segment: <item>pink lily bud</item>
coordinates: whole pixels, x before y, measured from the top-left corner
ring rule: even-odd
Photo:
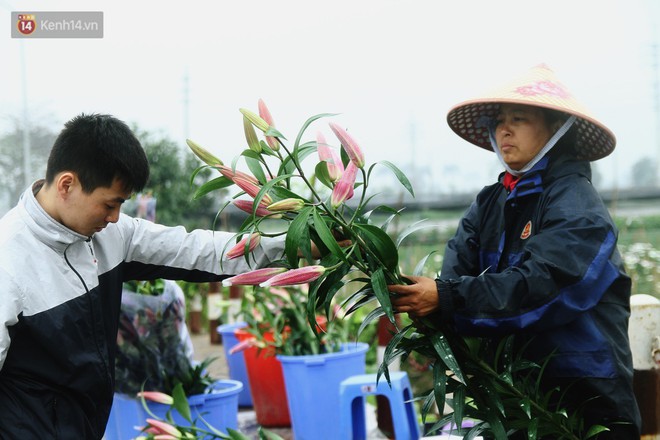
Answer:
[[[274,267],[272,268],[266,268],[258,269],[248,272],[224,279],[221,283],[226,287],[234,285],[258,285],[263,282],[276,275],[287,271],[287,269],[282,267]]]
[[[348,132],[334,122],[329,122],[330,127],[336,136],[340,141],[351,161],[359,168],[363,168],[365,163],[365,158],[363,153],[358,144],[355,140]]]
[[[252,252],[256,248],[260,241],[261,236],[257,233],[254,233],[246,237],[241,240],[233,247],[226,253],[227,259],[234,259],[245,255],[246,249],[246,245],[249,240],[248,248],[248,252]]]
[[[267,122],[270,127],[276,127],[272,116],[264,101],[261,99],[259,99],[258,104],[259,114],[261,118]],[[266,136],[266,141],[270,147],[274,151],[279,151],[279,144],[276,138],[268,136]]]
[[[251,122],[244,116],[243,119],[244,131],[245,135],[249,148],[257,153],[261,153],[262,149],[253,126]]]
[[[281,274],[272,277],[264,282],[260,283],[260,287],[286,286],[309,283],[320,277],[325,271],[325,267],[320,265],[312,265],[290,270]]]
[[[331,207],[336,208],[343,202],[352,198],[354,194],[354,188],[357,171],[356,165],[352,162],[350,162],[338,182],[336,183],[331,195]]]
[[[259,184],[258,180],[253,176],[249,174],[237,170],[233,170],[231,167],[223,166],[225,165],[215,166],[220,172],[223,176],[233,181],[235,177],[240,177],[247,181],[251,182],[255,185]]]
[[[170,424],[156,419],[148,418],[147,417],[146,421],[148,425],[157,429],[160,434],[168,434],[177,438],[181,438],[182,434],[177,428]]]
[[[255,338],[249,338],[235,344],[228,352],[231,355],[241,352],[249,348],[254,347],[265,349],[267,345],[263,341],[259,341]]]
[[[270,211],[282,212],[286,211],[291,212],[296,212],[302,209],[305,205],[304,200],[297,198],[287,198],[282,200],[275,202],[267,206],[267,209]]]
[[[219,165],[223,165],[223,162],[208,151],[200,146],[196,143],[189,139],[186,139],[187,144],[194,154],[201,160],[208,165],[213,166]]]
[[[237,199],[232,201],[232,202],[236,207],[249,214],[253,214],[254,209],[254,205],[253,201]],[[264,217],[268,216],[271,218],[282,218],[281,214],[277,214],[270,211],[261,203],[257,207],[255,215],[258,217]]]
[[[332,182],[336,182],[340,177],[344,170],[343,164],[337,152],[326,143],[326,139],[321,132],[317,132],[317,149],[320,160],[326,162],[329,177]]]
[[[253,198],[255,198],[261,189],[261,186],[255,184],[250,180],[246,179],[241,176],[236,175],[233,180],[236,185],[238,186],[250,196]],[[271,198],[268,194],[264,194],[260,202],[267,206],[273,203]]]
[[[172,405],[174,401],[172,396],[166,394],[161,392],[151,391],[145,391],[143,392],[138,392],[137,395],[138,398],[143,398],[155,402],[167,405]]]
[[[269,124],[262,118],[253,112],[249,110],[241,108],[239,110],[243,115],[246,118],[257,128],[263,132],[266,132],[269,128]]]

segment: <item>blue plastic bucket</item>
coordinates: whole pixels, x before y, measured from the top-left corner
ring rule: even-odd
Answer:
[[[195,426],[206,427],[202,419],[218,430],[227,433],[227,428],[238,429],[238,396],[243,387],[243,383],[232,380],[221,380],[212,384],[210,393],[189,396],[188,400],[193,420],[198,419]],[[105,440],[130,440],[140,435],[140,429],[146,425],[146,419],[153,417],[145,411],[140,400],[121,394],[115,394],[109,420],[106,427]],[[159,418],[164,419],[170,406],[148,401],[147,405],[150,411]],[[191,426],[177,411],[172,410],[171,415],[174,421],[180,426]]]
[[[138,436],[141,428],[145,425],[145,419],[141,417],[141,403],[133,397],[123,394],[115,393],[109,419],[106,427],[105,440],[130,440]]]
[[[238,397],[239,406],[244,407],[252,407],[253,405],[245,360],[242,352],[231,354],[229,352],[231,348],[238,344],[238,340],[235,334],[235,330],[247,327],[247,323],[243,322],[236,322],[238,323],[226,324],[217,327],[217,333],[221,335],[224,354],[228,366],[230,379],[242,382],[244,386]]]
[[[367,343],[347,343],[342,345],[341,351],[316,355],[292,356],[278,355],[283,371],[294,438],[300,440],[338,439],[339,429],[340,385],[343,380],[354,375],[365,374]]]

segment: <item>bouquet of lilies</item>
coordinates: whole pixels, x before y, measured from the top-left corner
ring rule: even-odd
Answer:
[[[278,130],[266,105],[260,100],[258,104],[259,114],[241,108],[247,148],[228,165],[193,141],[187,141],[190,148],[207,166],[216,169],[221,175],[198,188],[197,198],[220,188],[234,187],[238,190],[222,209],[231,204],[249,214],[236,235],[236,244],[226,251],[227,258],[247,258],[263,237],[285,236],[285,248],[281,259],[268,267],[254,270],[225,280],[225,284],[271,287],[309,284],[306,312],[310,327],[317,334],[316,317],[319,311],[329,317],[334,298],[341,290],[350,292],[340,305],[347,315],[367,304],[378,303],[362,322],[357,335],[373,321],[385,316],[396,326],[388,285],[407,283],[399,268],[398,246],[406,236],[427,225],[420,221],[403,230],[395,240],[389,234],[388,227],[400,212],[387,206],[370,207],[374,196],[369,196],[370,180],[374,166],[383,166],[392,171],[402,186],[414,197],[413,188],[404,174],[392,163],[384,161],[367,166],[364,154],[354,136],[338,124],[329,121],[328,127],[339,143],[329,143],[322,131],[318,131],[314,140],[302,141],[310,125],[333,114],[320,114],[307,119],[291,144]],[[550,404],[556,389],[543,394],[538,382],[544,367],[527,361],[515,348],[514,335],[500,341],[464,337],[454,332],[451,325],[423,318],[399,329],[387,347],[378,373],[389,380],[388,365],[395,360],[415,352],[432,359],[434,386],[422,400],[422,417],[426,417],[434,405],[443,409],[447,402],[454,410],[436,422],[431,433],[449,424],[459,427],[453,432],[471,438],[482,433],[489,433],[497,439],[505,439],[514,432],[525,432],[529,439],[544,438],[576,439],[593,437],[606,428],[598,425],[586,430],[579,414],[569,414],[558,404]],[[411,275],[421,275],[428,255],[416,265]],[[315,161],[313,175],[307,175],[303,160]],[[466,425],[464,418],[477,421]]]
[[[384,161],[367,168],[364,154],[354,137],[333,121],[327,125],[340,144],[334,146],[327,142],[323,133],[318,130],[315,140],[303,142],[303,136],[311,124],[332,114],[319,114],[306,120],[290,148],[285,137],[275,127],[273,119],[264,102],[259,100],[259,114],[241,108],[247,148],[229,166],[192,140],[187,141],[190,148],[205,163],[219,172],[220,176],[206,183],[196,191],[197,198],[217,189],[235,186],[239,190],[221,209],[231,204],[249,214],[237,234],[236,244],[225,252],[227,258],[250,258],[250,253],[259,243],[262,237],[286,236],[282,259],[268,267],[237,275],[224,281],[224,285],[246,285],[268,287],[308,284],[307,315],[310,323],[315,323],[319,309],[329,315],[334,295],[348,282],[358,283],[362,286],[343,303],[344,307],[353,310],[376,297],[380,305],[369,318],[369,322],[385,313],[395,322],[387,285],[404,282],[399,269],[397,245],[387,232],[387,227],[398,212],[386,206],[367,209],[372,197],[367,197],[370,177],[375,165],[388,167],[407,191],[414,195],[410,182],[394,164]],[[313,177],[308,176],[302,162],[309,158],[316,159]],[[375,225],[371,220],[373,212],[387,213],[388,217],[383,224]],[[239,160],[243,161],[249,172],[239,170]],[[257,131],[264,137],[260,140]]]

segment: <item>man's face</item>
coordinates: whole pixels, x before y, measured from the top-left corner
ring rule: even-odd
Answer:
[[[125,190],[120,180],[115,179],[110,187],[99,187],[90,193],[85,193],[82,188],[77,178],[72,184],[66,199],[64,209],[61,210],[61,220],[64,225],[78,233],[90,237],[104,228],[110,223],[114,223],[118,221],[121,205],[131,196],[130,192]]]

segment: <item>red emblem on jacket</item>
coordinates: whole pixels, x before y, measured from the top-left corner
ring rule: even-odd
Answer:
[[[524,227],[520,237],[523,241],[531,236],[532,228],[532,224],[531,220],[529,221],[528,221]]]

